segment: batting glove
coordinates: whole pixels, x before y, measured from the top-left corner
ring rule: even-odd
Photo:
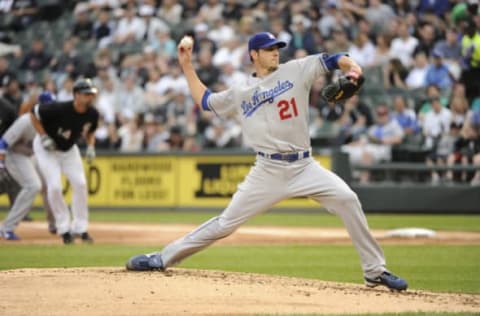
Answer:
[[[94,163],[93,162],[96,157],[95,148],[92,146],[88,146],[86,150],[86,159],[88,164]]]
[[[43,147],[47,150],[52,151],[56,149],[56,145],[53,139],[47,135],[45,134],[41,136],[41,143]]]

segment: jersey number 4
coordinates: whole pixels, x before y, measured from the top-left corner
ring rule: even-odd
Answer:
[[[289,119],[293,117],[297,117],[298,115],[298,111],[295,98],[290,98],[290,102],[286,100],[280,100],[277,104],[278,109],[279,107],[279,115],[281,120],[285,120]]]

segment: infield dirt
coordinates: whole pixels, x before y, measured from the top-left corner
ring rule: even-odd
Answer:
[[[346,314],[418,311],[428,312],[439,311],[480,313],[480,295],[436,293],[412,290],[400,293],[391,292],[383,288],[369,289],[359,284],[339,283],[297,278],[240,273],[173,268],[165,272],[126,272],[120,262],[118,267],[107,268],[21,269],[0,271],[0,315],[239,315]],[[220,243],[226,244],[297,243],[346,243],[351,242],[343,229],[267,227],[256,227],[246,226]],[[189,225],[146,225],[93,223],[90,230],[97,243],[110,244],[162,244],[182,235],[194,227]],[[384,243],[429,243],[480,244],[480,233],[439,232],[435,238],[408,239],[387,239],[384,231],[373,231],[375,237]],[[48,234],[45,223],[22,223],[17,233],[23,237],[22,244],[45,244],[60,243],[60,238]]]

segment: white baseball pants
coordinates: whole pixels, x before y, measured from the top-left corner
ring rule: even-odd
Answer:
[[[257,156],[256,164],[250,171],[244,182],[240,184],[229,205],[220,215],[206,222],[189,234],[167,245],[160,253],[165,267],[175,265],[185,258],[205,248],[214,242],[231,234],[244,223],[254,216],[267,210],[283,199],[301,196],[309,197],[319,202],[330,212],[340,216],[346,227],[356,249],[360,256],[362,268],[366,277],[374,278],[386,270],[383,252],[371,234],[364,214],[357,196],[340,177],[322,166],[312,158],[303,159],[292,163],[280,161],[271,160]]]
[[[78,234],[88,231],[88,216],[87,193],[86,179],[80,153],[77,146],[75,145],[67,151],[49,151],[43,148],[41,144],[40,137],[37,135],[34,140],[33,145],[34,150],[40,170],[46,182],[48,199],[49,203],[54,215],[57,230],[57,234],[61,235],[67,232]],[[72,221],[70,218],[70,212],[62,193],[62,181],[61,177],[62,173],[66,176],[72,188],[72,201],[71,205]]]

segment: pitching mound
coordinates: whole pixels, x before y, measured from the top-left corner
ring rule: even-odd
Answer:
[[[229,273],[217,271],[191,270],[175,268],[166,273],[156,272],[128,272],[121,268],[72,268],[68,269],[29,269],[2,271],[0,275],[1,284],[0,291],[0,314],[5,315],[167,315],[258,315],[273,314],[277,315],[314,313],[319,314],[346,314],[417,311],[463,311],[480,312],[480,295],[447,294],[413,291],[394,293],[382,288],[369,289],[362,285],[327,282],[305,279],[241,273]]]

